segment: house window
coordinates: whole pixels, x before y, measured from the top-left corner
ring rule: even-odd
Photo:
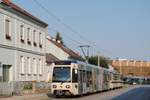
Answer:
[[[40,31],[39,36],[39,47],[42,48],[42,33]]]
[[[31,44],[31,29],[29,28],[27,28],[27,42],[30,46]]]
[[[37,73],[37,62],[35,58],[33,58],[33,60],[34,66],[33,64],[34,68],[34,75],[38,74]]]
[[[39,74],[42,75],[42,62],[40,58],[39,61]]]
[[[34,30],[33,33],[33,43],[36,48],[37,44],[36,41],[37,43],[36,38],[36,30]]]
[[[23,44],[24,42],[24,37],[25,39],[24,34],[24,26],[22,25],[20,25],[20,40]]]
[[[27,60],[28,70],[28,74],[31,74],[31,60],[28,56]]]
[[[11,37],[10,28],[11,30],[10,25],[10,21],[11,20],[7,19],[5,21],[5,32],[6,36],[5,34],[6,39],[11,40]]]
[[[25,64],[25,61],[23,56],[21,56],[20,59],[21,70],[21,74],[22,74],[26,73],[24,71]]]

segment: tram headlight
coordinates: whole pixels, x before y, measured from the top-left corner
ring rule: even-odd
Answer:
[[[66,88],[70,88],[70,85],[66,85]]]
[[[54,88],[57,88],[57,86],[55,85],[51,86]]]

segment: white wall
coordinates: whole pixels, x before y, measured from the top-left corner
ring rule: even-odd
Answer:
[[[6,11],[0,8],[0,62],[2,62],[2,64],[12,65],[10,72],[11,74],[11,82],[12,80],[17,81],[29,81],[34,80],[41,81],[45,81],[46,77],[45,78],[45,73],[44,71],[46,70],[45,61],[46,42],[46,36],[48,31],[47,28],[43,28],[37,25],[22,18],[16,15]],[[27,65],[25,65],[25,74],[23,75],[21,75],[20,68],[20,56],[24,56],[25,58],[30,57],[31,59],[35,58],[36,59],[41,59],[42,63],[42,75],[36,74],[38,75],[33,75],[33,70],[30,76],[27,73]],[[9,19],[11,23],[11,40],[7,40],[5,37],[5,18],[9,18]],[[42,48],[39,47],[39,42],[37,42],[37,46],[36,48],[33,44],[33,33],[32,35],[33,30],[36,30],[38,34],[37,37],[37,41],[39,38],[39,32],[43,33],[42,34]],[[25,43],[21,43],[20,38],[20,25],[23,23],[25,27]],[[30,46],[27,42],[27,29],[28,27],[31,28],[31,44]],[[25,59],[25,62],[27,62],[27,59]]]
[[[11,65],[10,72],[10,80],[11,82],[14,78],[15,70],[14,72],[15,64],[15,52],[12,50],[7,49],[3,48],[0,48],[0,61],[2,64]]]
[[[60,48],[47,39],[46,44],[47,45],[46,49],[46,53],[50,53],[56,57],[61,60],[68,60],[69,55]]]

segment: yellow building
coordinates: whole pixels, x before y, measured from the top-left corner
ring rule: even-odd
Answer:
[[[148,61],[143,61],[129,60],[113,60],[112,62],[112,66],[117,70],[124,76],[137,76],[141,77],[139,76],[143,77],[144,76],[145,77],[150,76],[150,62]]]

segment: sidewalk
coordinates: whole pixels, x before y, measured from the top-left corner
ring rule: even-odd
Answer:
[[[0,98],[0,100],[32,100],[34,98],[38,98],[43,97],[48,98],[46,94],[47,93],[40,93],[36,94],[27,95],[19,96],[15,96],[4,98]]]

